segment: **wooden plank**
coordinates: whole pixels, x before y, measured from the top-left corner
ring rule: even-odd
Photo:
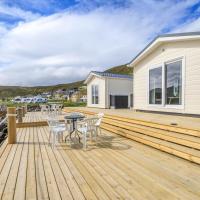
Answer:
[[[66,153],[70,158],[74,164],[75,164],[79,171],[85,179],[90,186],[93,191],[99,199],[109,199],[109,197],[102,188],[101,186],[103,185],[99,185],[99,184],[93,177],[88,170],[76,157],[76,156],[73,155],[71,151],[66,151]],[[114,196],[113,194],[112,196]],[[115,197],[116,199],[116,196]]]
[[[133,151],[127,150],[122,151],[114,150],[113,152],[112,148],[109,152],[107,150],[106,153],[108,155],[103,155],[109,157],[109,154],[110,155],[118,161],[116,162],[123,163],[127,168],[131,165],[134,170],[140,170],[140,172],[148,177],[152,177],[151,178],[156,181],[154,182],[161,185],[173,194],[181,197],[187,199],[198,199],[199,195],[199,188],[198,184],[187,183],[187,179],[185,180],[172,173],[172,174],[166,169],[159,165],[154,164],[149,160],[145,159],[145,157],[138,156],[136,155],[138,154]],[[130,155],[126,153],[129,151]],[[176,190],[173,189],[176,188]]]
[[[11,149],[9,153],[5,163],[1,172],[0,177],[0,194],[2,197],[4,189],[9,175],[11,167],[12,167],[12,165],[14,158],[15,157],[18,145],[18,144],[10,144],[9,146],[11,145]],[[21,137],[21,133],[20,135],[19,139]]]
[[[109,125],[109,126],[102,125],[102,129],[103,128],[107,130],[120,135],[141,143],[155,148],[163,151],[174,155],[185,159],[196,163],[199,164],[200,164],[200,157],[186,153],[183,151],[178,150],[171,147],[170,147],[153,142],[142,138],[142,136],[134,136],[132,132],[128,133],[128,130],[115,129],[115,127]]]
[[[36,179],[35,159],[34,146],[35,144],[33,132],[33,128],[30,128],[30,135],[29,142],[28,147],[29,145],[28,160],[27,173],[26,190],[26,199],[36,199],[37,197]]]
[[[128,179],[129,182],[126,181],[119,175],[117,170],[113,170],[113,168],[109,168],[108,165],[103,162],[102,158],[98,159],[96,151],[90,152],[92,151],[83,152],[81,151],[80,153],[91,166],[108,182],[117,193],[121,194],[122,198],[125,199],[136,199],[141,200],[139,199],[144,199],[144,196],[140,193],[133,189],[133,188],[138,189],[137,184],[133,185],[130,179]]]
[[[42,134],[39,128],[38,130],[38,138],[39,140],[41,153],[42,157],[43,164],[45,171],[44,169],[45,174],[47,187],[49,195],[49,198],[52,199],[58,200],[61,199],[60,193],[57,185],[53,171],[46,151],[45,145],[47,145],[43,139]]]
[[[28,149],[29,137],[30,133],[29,129],[26,129],[25,127],[24,132],[25,130],[25,135],[23,151],[22,152],[20,164],[18,173],[18,177],[17,177],[15,190],[14,199],[16,200],[20,199],[21,200],[25,200],[26,196],[26,177],[27,173],[28,157]],[[20,129],[18,130],[22,130],[24,129]]]
[[[2,198],[2,199],[7,200],[11,199],[12,200],[14,196],[15,188],[18,174],[21,158],[22,153],[24,144],[25,132],[23,129],[19,134],[21,134],[21,136],[19,140],[18,141],[18,145],[15,157],[14,158],[12,165],[10,169],[10,171],[5,187],[4,192]]]
[[[40,149],[40,142],[38,138],[38,128],[33,128],[34,132],[35,150],[35,161],[36,177],[37,195],[37,199],[41,199],[46,200],[44,199],[49,199],[49,196],[47,186],[45,174],[44,169],[45,171],[43,164],[42,157]]]
[[[93,177],[101,186],[105,193],[112,199],[118,199],[122,198],[126,199],[130,198],[130,196],[121,186],[117,184],[115,180],[110,177],[105,171],[106,170],[101,170],[99,171],[97,172],[98,166],[95,165],[94,167],[93,165],[91,166],[81,155],[81,153],[80,153],[75,150],[73,150],[74,155],[78,158],[83,165],[88,169],[90,173]],[[115,189],[115,190],[113,189],[114,187]],[[98,173],[99,172],[100,172],[100,174]]]
[[[59,189],[60,194],[62,199],[73,199],[72,195],[66,182],[64,178],[61,170],[54,155],[53,151],[51,146],[49,146],[45,145],[49,160],[54,174],[57,185]],[[46,137],[44,129],[40,129],[40,132],[42,136],[45,143],[48,143],[48,138]]]
[[[108,124],[114,126],[128,130],[143,134],[160,139],[175,143],[189,147],[194,148],[200,150],[200,143],[195,142],[188,140],[179,138],[172,136],[166,135],[157,131],[148,130],[141,128],[135,127],[134,125],[126,123],[120,122],[120,123],[116,121],[112,120],[103,120],[104,124]]]
[[[79,186],[76,181],[75,178],[66,164],[60,153],[59,149],[55,148],[53,152],[56,158],[58,163],[66,182],[67,183],[70,190],[74,199],[82,200],[86,199],[85,198],[79,187]],[[49,132],[46,127],[43,127],[44,130],[43,131],[45,132],[46,140],[48,140],[48,136]]]
[[[88,184],[88,179],[86,179],[83,175],[82,177],[80,170],[79,172],[79,168],[75,165],[77,164],[73,162],[67,154],[67,151],[70,151],[70,148],[64,148],[66,149],[61,148],[59,151],[63,159],[70,170],[79,187],[84,195],[84,197],[88,200],[95,200],[99,199],[93,190],[93,186]]]
[[[186,128],[176,126],[176,127],[169,125],[161,124],[153,122],[145,121],[146,120],[141,120],[133,118],[124,117],[115,115],[105,114],[104,118],[113,119],[115,119],[121,121],[132,123],[139,124],[145,126],[154,128],[159,129],[175,132],[193,136],[200,137],[200,132],[199,130]],[[83,113],[91,115],[96,114],[95,112],[84,111],[80,109],[71,109],[70,107],[70,111],[82,112]],[[69,112],[69,110],[64,109],[65,112]]]

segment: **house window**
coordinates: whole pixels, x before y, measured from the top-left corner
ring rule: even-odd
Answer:
[[[153,104],[157,105],[155,104],[166,106],[164,105],[170,106],[168,105],[177,106],[182,105],[182,93],[183,85],[182,87],[183,77],[182,60],[177,60],[173,62],[163,63],[162,67],[154,68],[149,70],[149,104],[153,105]]]
[[[92,104],[98,104],[99,102],[99,89],[98,85],[92,85]]]
[[[149,104],[162,104],[162,67],[158,67],[158,68],[151,69],[149,72]]]
[[[170,63],[165,65],[165,104],[170,105],[181,105],[182,103],[182,66],[182,62],[180,61],[175,61],[177,62]]]

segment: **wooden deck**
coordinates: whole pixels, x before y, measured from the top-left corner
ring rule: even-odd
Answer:
[[[0,148],[0,199],[15,199],[19,200],[28,199],[81,199],[89,199],[93,200],[98,199],[102,200],[111,199],[115,200],[118,199],[156,200],[160,199],[167,200],[172,200],[176,199],[187,200],[200,200],[200,166],[144,145],[103,130],[103,135],[99,137],[97,144],[90,142],[87,152],[82,150],[82,145],[78,144],[74,144],[71,149],[67,143],[58,144],[54,150],[48,145],[48,137],[49,131],[47,126],[40,127],[24,128],[19,128],[17,136],[18,140],[17,144],[12,145],[8,145],[6,141]],[[27,115],[26,119],[38,121],[37,114],[31,115]]]

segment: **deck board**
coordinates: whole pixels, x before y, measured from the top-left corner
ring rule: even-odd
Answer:
[[[0,189],[1,199],[74,199],[81,200],[88,199],[92,200],[99,199],[120,199],[153,200],[157,199],[170,200],[176,199],[187,200],[200,200],[200,166],[133,141],[106,131],[99,137],[97,145],[95,142],[89,142],[88,150],[84,151],[81,144],[73,144],[71,148],[69,144],[60,143],[53,149],[48,143],[49,129],[45,127],[36,127],[22,128],[18,129],[17,144],[12,145],[4,144],[0,147],[1,154],[0,157]],[[36,113],[31,117],[27,117],[26,121],[38,121],[44,118]]]

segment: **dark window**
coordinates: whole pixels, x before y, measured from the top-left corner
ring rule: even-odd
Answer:
[[[182,101],[182,97],[181,99],[182,93],[182,62],[180,61],[175,61],[177,62],[166,64],[165,67],[165,100],[167,105],[181,105]]]
[[[92,104],[98,104],[99,102],[99,89],[98,85],[92,85]]]
[[[160,68],[155,68],[150,70],[149,73],[149,104],[162,104],[162,67],[158,67]]]

